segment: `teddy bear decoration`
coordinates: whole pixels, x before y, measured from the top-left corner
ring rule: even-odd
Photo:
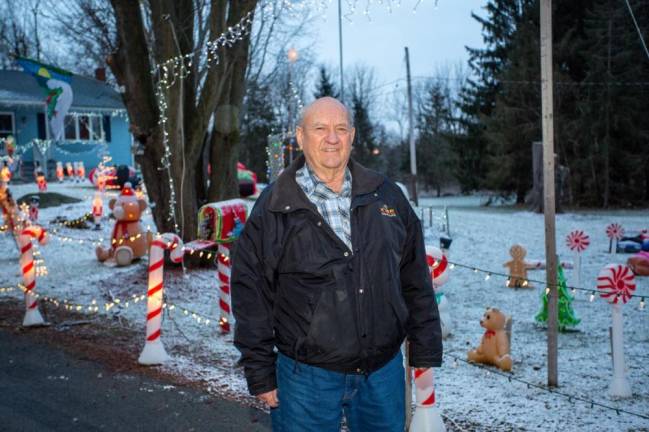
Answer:
[[[487,308],[479,324],[486,329],[479,346],[475,349],[468,351],[468,361],[478,363],[493,365],[504,371],[511,371],[512,367],[512,359],[510,355],[510,341],[507,330],[511,325],[511,319],[497,308]]]
[[[136,195],[130,183],[125,184],[118,198],[114,198],[109,201],[109,206],[116,220],[111,237],[111,244],[109,248],[98,246],[96,250],[97,259],[101,262],[115,263],[119,266],[126,266],[131,264],[134,260],[146,255],[150,241],[150,233],[145,233],[140,222],[141,215],[147,207],[146,201]]]

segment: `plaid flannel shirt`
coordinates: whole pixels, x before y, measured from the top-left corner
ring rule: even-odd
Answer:
[[[351,223],[350,219],[352,178],[349,168],[345,169],[344,179],[342,188],[339,194],[333,191],[326,186],[305,163],[303,167],[296,171],[296,181],[309,199],[315,206],[337,236],[352,250],[351,233]]]

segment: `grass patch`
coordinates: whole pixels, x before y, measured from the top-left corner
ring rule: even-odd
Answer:
[[[29,204],[32,197],[36,196],[40,199],[39,206],[40,209],[59,206],[65,204],[71,204],[81,202],[82,200],[65,195],[53,192],[48,192],[44,193],[33,193],[27,194],[21,197],[17,200],[18,204],[26,203]]]

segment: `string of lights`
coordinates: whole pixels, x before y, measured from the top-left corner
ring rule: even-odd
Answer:
[[[568,402],[578,401],[590,406],[592,410],[596,406],[600,408],[616,412],[617,415],[625,414],[645,419],[649,419],[648,415],[638,413],[621,408],[608,405],[604,403],[578,396],[573,395],[544,385],[530,382],[517,377],[512,373],[507,373],[480,363],[474,363],[453,354],[446,352],[443,354],[454,359],[453,367],[457,367],[458,362],[484,370],[489,374],[493,374],[507,378],[509,382],[517,382],[525,385],[529,388],[534,388],[568,399]]]
[[[68,311],[96,314],[102,311],[107,313],[115,309],[126,309],[132,306],[146,303],[147,297],[146,293],[141,295],[132,294],[130,297],[120,298],[114,298],[110,301],[101,302],[96,299],[92,299],[89,303],[84,304],[67,299],[62,299],[52,296],[34,292],[33,296],[38,300],[53,305],[57,308],[62,308]],[[166,300],[163,304],[163,308],[169,311],[178,310],[182,316],[190,318],[198,323],[206,326],[213,325],[219,326],[219,319],[195,311],[184,306],[170,302]],[[16,286],[0,287],[0,294],[12,293],[15,291],[25,292],[25,288],[21,283]]]
[[[457,262],[449,261],[449,269],[461,268],[471,270],[475,273],[485,273],[485,281],[488,281],[493,276],[505,277],[509,281],[510,275],[506,273],[494,271]],[[578,291],[590,293],[590,301],[593,302],[598,294],[598,289],[592,289],[567,285],[567,288],[571,290],[573,295]],[[559,287],[559,283],[547,283],[544,281],[527,278],[526,281],[529,282],[537,283],[541,286],[545,286],[546,292],[549,294],[550,287]],[[644,311],[645,305],[645,295],[639,294],[628,294],[628,297],[633,298],[640,298],[639,309]]]

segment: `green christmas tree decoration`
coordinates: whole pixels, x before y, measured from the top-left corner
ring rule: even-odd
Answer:
[[[559,331],[565,331],[570,328],[573,328],[579,324],[581,320],[577,318],[571,304],[574,298],[570,294],[568,291],[565,277],[561,265],[558,268],[558,292],[559,296],[558,303],[558,323]],[[547,323],[548,315],[548,295],[547,290],[544,290],[542,296],[542,307],[538,314],[535,316],[535,320],[540,323],[545,324]]]

